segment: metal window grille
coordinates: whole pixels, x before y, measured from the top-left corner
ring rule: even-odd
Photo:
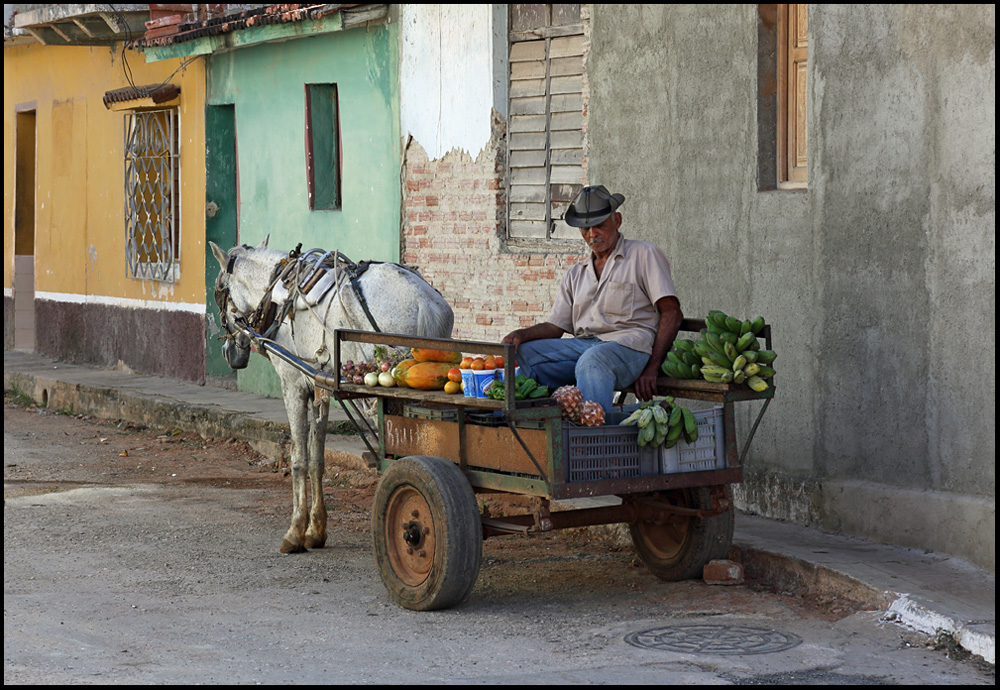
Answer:
[[[176,263],[179,259],[178,194],[178,139],[176,110],[172,109],[126,112],[124,138],[125,164],[126,257],[129,275],[135,278],[173,283],[176,275]]]

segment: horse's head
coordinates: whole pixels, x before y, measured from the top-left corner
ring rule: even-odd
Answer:
[[[219,309],[221,324],[226,333],[222,351],[228,365],[234,370],[243,369],[248,365],[251,349],[251,341],[241,328],[246,326],[247,315],[254,309],[250,296],[242,281],[236,279],[234,275],[238,261],[247,257],[252,248],[242,245],[234,247],[228,252],[223,251],[218,245],[210,241],[211,249],[220,266],[220,272],[216,281],[214,296]],[[269,238],[266,238],[257,249],[265,249]]]

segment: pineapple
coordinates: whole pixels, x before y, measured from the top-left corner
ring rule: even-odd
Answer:
[[[595,427],[604,425],[605,419],[605,414],[601,405],[597,402],[588,400],[583,402],[580,407],[580,418],[579,425]]]
[[[553,397],[563,412],[563,416],[569,419],[575,423],[579,423],[580,408],[583,402],[583,398],[582,394],[576,386],[568,385],[559,387],[554,393]]]

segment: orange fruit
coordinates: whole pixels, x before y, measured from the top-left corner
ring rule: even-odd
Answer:
[[[457,368],[453,368],[448,371],[448,378],[450,382],[454,382],[461,383],[462,377],[461,369]]]
[[[495,358],[495,362],[496,368],[501,369],[504,367],[505,363],[504,357],[502,356],[498,356],[496,357]]]
[[[484,370],[485,366],[485,362],[483,358],[478,357],[472,360],[470,367],[473,370]]]
[[[462,392],[462,386],[461,382],[452,381],[450,380],[445,384],[444,388],[444,392],[448,394],[456,394]]]
[[[459,365],[459,369],[470,369],[473,362],[473,357],[464,357],[461,361]]]

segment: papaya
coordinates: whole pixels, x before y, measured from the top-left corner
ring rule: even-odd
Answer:
[[[414,359],[408,359],[402,361],[394,367],[392,368],[391,373],[398,386],[406,387],[406,374],[407,370],[420,362]]]
[[[455,351],[439,350],[423,348],[411,348],[411,357],[419,362],[432,362],[458,364],[462,359],[462,353]]]
[[[449,380],[448,375],[449,370],[454,368],[454,363],[428,362],[419,362],[407,368],[403,375],[406,386],[420,390],[442,390]]]

